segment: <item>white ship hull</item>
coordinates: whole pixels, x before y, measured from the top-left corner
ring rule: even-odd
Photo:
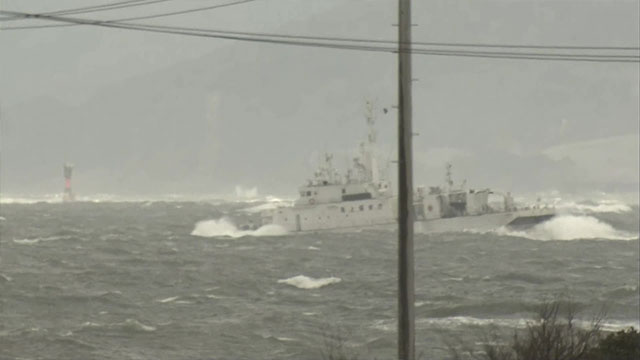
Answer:
[[[367,102],[367,113],[366,117],[368,129],[366,140],[360,143],[358,156],[354,157],[351,165],[343,175],[332,166],[333,155],[326,154],[322,163],[311,178],[298,188],[299,196],[292,207],[282,207],[261,213],[261,221],[251,221],[241,228],[254,228],[259,224],[266,225],[271,224],[281,226],[289,232],[350,231],[356,229],[397,228],[398,198],[393,195],[388,177],[378,165],[376,154],[376,143],[377,133],[374,127],[373,105]],[[505,226],[530,226],[551,218],[555,213],[553,208],[542,208],[539,204],[532,208],[517,209],[510,193],[496,193],[489,189],[471,189],[466,187],[466,180],[459,186],[455,186],[451,176],[451,164],[446,164],[446,187],[430,187],[427,192],[423,186],[415,189],[413,203],[415,211],[415,232],[420,233],[446,232],[472,230],[479,231],[489,231]],[[502,195],[502,206],[492,207],[489,203],[489,195]]]
[[[554,209],[542,209],[531,209],[494,213],[472,216],[465,216],[417,221],[414,228],[416,233],[431,233],[461,231],[478,231],[482,232],[495,230],[502,227],[519,228],[527,228],[543,222],[549,219],[555,215]]]
[[[267,223],[278,225],[284,228],[290,233],[323,232],[345,232],[369,229],[373,230],[378,229],[395,230],[397,226],[395,218],[395,197],[386,199],[374,199],[345,203],[325,204],[303,207],[282,208],[275,210]],[[555,215],[555,210],[551,208],[541,208],[539,209],[526,209],[504,212],[499,212],[486,214],[433,219],[416,221],[414,228],[416,233],[435,233],[465,231],[491,231],[502,227],[519,228],[527,228],[547,220]]]

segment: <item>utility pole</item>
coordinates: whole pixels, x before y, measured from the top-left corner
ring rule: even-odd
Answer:
[[[398,187],[398,220],[399,228],[398,249],[399,253],[398,264],[398,355],[400,360],[415,360],[414,288],[414,264],[413,243],[414,221],[412,167],[412,107],[411,84],[412,80],[411,69],[411,29],[410,0],[399,0],[399,5],[398,92],[399,99],[398,138]]]

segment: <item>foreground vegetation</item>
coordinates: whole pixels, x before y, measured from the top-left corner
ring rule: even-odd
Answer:
[[[528,324],[524,330],[515,331],[510,341],[504,341],[494,333],[484,337],[483,345],[481,350],[472,349],[463,345],[449,347],[452,359],[457,360],[469,359],[478,360],[640,360],[640,334],[634,327],[605,335],[601,328],[602,316],[598,316],[586,327],[577,325],[575,320],[576,308],[570,303],[556,301],[551,303],[546,303],[541,306],[536,320]]]
[[[613,333],[604,332],[601,326],[604,316],[597,316],[586,326],[577,324],[575,319],[576,307],[569,302],[557,301],[541,305],[536,319],[526,325],[525,329],[516,330],[510,337],[501,336],[495,331],[482,331],[480,348],[460,340],[455,343],[449,342],[449,360],[640,360],[640,332],[633,327]],[[324,360],[356,360],[360,358],[350,347],[346,346],[345,335],[334,332],[331,337],[324,331],[324,349],[321,353]]]

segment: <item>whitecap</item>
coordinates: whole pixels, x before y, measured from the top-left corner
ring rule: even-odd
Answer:
[[[528,325],[537,323],[533,319],[521,318],[479,318],[471,316],[450,316],[452,317],[434,318],[422,318],[416,319],[416,324],[434,325],[446,328],[456,327],[479,326],[495,326],[515,328],[524,328]],[[601,329],[605,331],[617,331],[633,327],[637,328],[640,323],[636,321],[630,321],[608,320],[600,323]],[[593,325],[592,320],[580,319],[574,319],[574,324],[582,328],[588,328]]]
[[[25,245],[36,244],[40,242],[40,238],[30,239],[24,238],[26,239],[13,239],[13,242],[17,244],[21,244]]]
[[[262,226],[255,230],[239,230],[231,220],[227,218],[222,218],[218,219],[208,220],[197,222],[194,229],[190,234],[194,236],[205,237],[226,237],[237,238],[247,236],[261,237],[264,236],[279,236],[284,235],[288,232],[283,227],[271,224]]]
[[[100,325],[102,324],[86,321],[88,322],[83,323],[82,326],[83,328],[87,327],[92,328],[100,327],[104,325]]]
[[[178,296],[173,296],[175,297],[170,297],[163,299],[156,300],[157,302],[164,303],[172,302],[178,299],[180,297]]]
[[[316,279],[302,275],[298,275],[290,278],[278,280],[278,284],[279,283],[287,284],[301,289],[315,289],[326,286],[332,284],[338,283],[342,281],[342,279],[335,277],[320,278]]]
[[[147,332],[151,332],[156,331],[156,328],[152,326],[146,325],[134,319],[128,319],[121,325],[124,325],[128,327],[130,327],[136,330],[141,330]]]
[[[318,247],[310,246],[306,249],[311,250],[320,250]]]
[[[7,275],[0,273],[0,279],[4,279],[6,282],[10,282],[14,279],[13,278]]]
[[[563,240],[594,239],[633,240],[638,238],[638,234],[633,234],[618,230],[609,224],[591,216],[560,215],[526,230],[522,231],[511,230],[503,227],[497,230],[496,233],[501,235],[516,236],[536,240]]]
[[[296,339],[287,337],[276,337],[277,340],[284,342],[289,342],[296,341]]]
[[[628,204],[621,202],[613,200],[601,200],[595,203],[583,203],[569,202],[559,203],[554,206],[560,210],[565,210],[570,212],[587,213],[624,213],[631,212],[632,208]]]
[[[0,221],[6,221],[6,218],[2,216],[0,216]]]
[[[52,241],[63,239],[67,239],[69,237],[61,236],[52,236],[48,237],[41,237],[35,238],[13,239],[13,242],[19,244],[27,244],[25,245],[35,244],[39,243],[39,242]]]

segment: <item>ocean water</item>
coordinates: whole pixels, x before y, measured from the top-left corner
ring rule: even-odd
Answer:
[[[226,215],[262,204],[235,202],[139,202],[105,202],[2,204],[0,208],[0,359],[321,359],[324,353],[341,342],[346,352],[364,358],[393,359],[396,353],[396,231],[364,231],[347,233],[287,234],[274,227],[250,231],[238,231]],[[462,232],[415,236],[416,287],[416,349],[425,359],[447,358],[447,344],[453,337],[472,341],[480,330],[494,328],[506,332],[525,325],[541,302],[560,297],[581,305],[579,320],[586,322],[605,305],[607,311],[605,327],[612,330],[639,325],[639,207],[616,203],[582,203],[564,206],[562,216],[527,231]]]

